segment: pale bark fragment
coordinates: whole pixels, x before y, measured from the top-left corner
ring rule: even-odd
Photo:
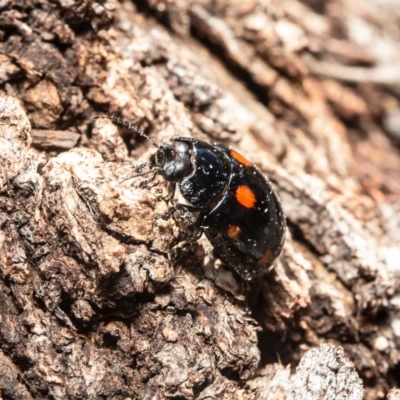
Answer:
[[[313,399],[334,400],[362,400],[364,392],[361,381],[351,362],[345,357],[343,349],[330,344],[323,344],[306,353],[301,360],[295,372],[291,375],[289,367],[285,368],[279,365],[275,365],[274,370],[266,369],[261,376],[248,383],[249,385],[259,398],[265,400],[276,400],[280,399],[291,400]]]

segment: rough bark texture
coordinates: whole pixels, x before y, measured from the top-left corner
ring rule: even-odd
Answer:
[[[399,399],[400,371],[400,68],[400,13],[397,1],[241,0],[154,0],[116,3],[112,1],[3,1],[0,5],[0,398],[5,399],[353,399]],[[93,112],[117,113],[147,132],[158,144],[177,136],[189,136],[234,146],[260,167],[273,182],[281,198],[289,226],[284,251],[272,272],[254,286],[244,283],[213,255],[212,246],[203,238],[174,261],[169,256],[171,247],[191,235],[196,216],[179,211],[167,220],[157,217],[169,210],[168,189],[161,177],[149,184],[146,176],[136,176],[133,166],[145,162],[154,150],[148,141],[106,119],[90,120]]]

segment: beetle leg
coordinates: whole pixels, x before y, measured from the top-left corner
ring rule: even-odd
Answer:
[[[174,212],[178,210],[184,210],[190,212],[199,212],[203,209],[180,203],[170,207],[167,212],[161,215],[154,217],[157,219],[169,219]]]
[[[193,243],[198,241],[202,235],[203,233],[203,226],[204,214],[201,214],[196,223],[196,228],[192,237],[190,241]]]
[[[155,177],[159,171],[160,170],[154,170],[150,169],[147,171],[143,172],[143,168],[147,165],[147,163],[143,163],[141,164],[133,167],[136,173],[135,175],[132,175],[125,179],[121,181],[121,183],[137,177],[144,176],[148,175],[153,172],[155,175],[148,181],[152,181]],[[142,184],[148,182],[146,181],[144,182],[142,182]]]
[[[171,248],[171,258],[173,261],[177,260],[180,251],[187,247],[190,247],[194,245],[202,235],[203,231],[202,224],[204,217],[200,216],[196,224],[197,225],[194,233],[191,238],[180,242]]]
[[[136,166],[134,166],[134,170],[139,174],[141,174],[143,169],[147,164],[147,162],[140,164]]]
[[[178,243],[170,249],[171,254],[171,258],[174,262],[178,257],[181,250],[185,249],[185,248],[193,246],[201,236],[203,232],[200,228],[192,237],[191,239],[185,240]]]
[[[176,185],[175,183],[170,183],[169,181],[168,186],[168,194],[162,199],[167,202],[168,202],[173,199],[175,195]]]
[[[156,172],[155,170],[153,176],[148,179],[144,181],[139,184],[139,187],[148,187],[148,184],[152,182],[153,182],[157,175],[158,175],[159,171],[157,170]],[[151,170],[149,173],[152,172]]]

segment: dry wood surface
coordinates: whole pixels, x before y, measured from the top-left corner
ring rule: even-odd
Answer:
[[[126,1],[4,0],[0,2],[0,399],[138,399],[351,400],[400,399],[400,315],[400,8],[398,0],[146,0]],[[192,235],[197,216],[177,210],[169,219],[158,218],[169,210],[168,187],[161,176],[148,185],[146,175],[129,179],[154,151],[150,142],[131,130],[116,125],[106,118],[92,120],[93,112],[114,113],[137,125],[159,144],[182,135],[234,147],[255,163],[274,185],[287,216],[288,229],[283,252],[273,270],[257,283],[244,282],[216,257],[210,243],[203,237],[174,260],[170,248]]]

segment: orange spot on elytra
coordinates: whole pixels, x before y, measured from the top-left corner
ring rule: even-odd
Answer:
[[[273,255],[272,251],[269,249],[268,249],[260,260],[258,260],[257,265],[263,265],[268,263],[271,259]]]
[[[234,225],[230,225],[228,229],[227,233],[230,238],[234,239],[238,238],[241,232],[241,230],[239,226]]]
[[[248,186],[244,185],[239,185],[237,189],[236,190],[236,198],[238,202],[242,205],[247,208],[253,208],[256,202],[256,199],[255,194]]]
[[[251,166],[252,164],[243,156],[239,153],[234,150],[231,150],[230,153],[233,158],[240,163],[246,166]]]

